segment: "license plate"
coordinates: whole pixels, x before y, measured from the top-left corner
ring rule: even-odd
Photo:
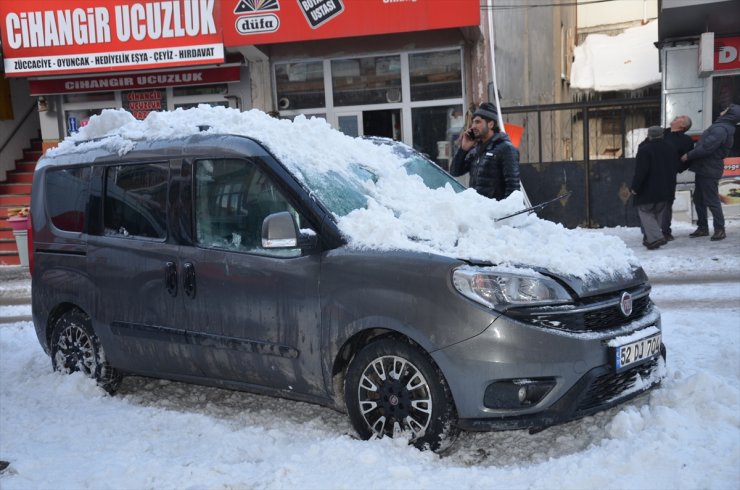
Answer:
[[[638,340],[624,345],[618,346],[614,349],[614,355],[615,367],[618,372],[653,358],[660,354],[661,339],[661,335],[658,334],[653,336]]]

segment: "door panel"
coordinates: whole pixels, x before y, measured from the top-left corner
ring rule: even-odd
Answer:
[[[203,368],[208,376],[317,395],[325,393],[320,358],[320,329],[318,286],[320,255],[302,256],[300,249],[264,249],[261,244],[261,226],[265,217],[273,212],[288,211],[298,218],[298,213],[255,161],[232,159],[194,161],[194,182],[195,246],[182,246],[181,259],[184,268],[188,263],[194,272],[193,294],[184,294],[183,321],[194,342],[202,350],[205,361]]]
[[[169,165],[166,161],[135,165],[121,165],[96,168],[97,185],[93,186],[93,193],[100,195],[102,222],[91,231],[88,241],[88,268],[96,286],[93,319],[95,328],[113,365],[134,372],[178,376],[182,375],[195,376],[202,375],[195,352],[189,345],[184,331],[177,321],[178,312],[182,309],[183,295],[179,286],[178,253],[179,246],[169,241],[167,219],[169,180]]]

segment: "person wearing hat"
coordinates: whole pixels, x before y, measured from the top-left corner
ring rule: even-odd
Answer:
[[[661,229],[662,217],[674,194],[676,179],[676,147],[664,140],[664,129],[659,126],[651,126],[648,130],[648,138],[639,145],[636,157],[636,166],[631,188],[644,236],[643,243],[647,249],[652,250],[666,244],[666,240]]]
[[[695,172],[695,185],[693,197],[697,218],[697,229],[688,236],[692,238],[709,236],[708,217],[708,208],[712,215],[714,232],[711,237],[712,241],[726,239],[725,221],[718,189],[719,181],[722,177],[724,172],[724,159],[729,155],[734,144],[736,126],[740,121],[740,105],[732,103],[721,112],[719,117],[702,134],[696,146],[681,157],[681,161],[686,163],[690,171]]]
[[[474,112],[471,126],[460,136],[459,147],[452,160],[450,167],[450,173],[454,176],[459,176],[469,172],[469,187],[474,189],[480,194],[490,198],[501,200],[507,197],[513,192],[520,189],[519,160],[519,153],[506,134],[500,131],[497,124],[498,116],[496,107],[491,103],[485,102]]]

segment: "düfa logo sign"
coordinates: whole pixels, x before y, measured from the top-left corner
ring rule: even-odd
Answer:
[[[280,21],[277,15],[271,14],[248,15],[242,16],[237,18],[235,26],[237,31],[243,35],[268,33],[277,31],[280,25]],[[268,11],[277,11],[281,9],[277,0],[241,0],[237,5],[233,13],[237,14],[254,13]]]
[[[312,28],[316,28],[342,12],[344,8],[341,0],[297,0],[299,5],[305,14],[307,20]]]

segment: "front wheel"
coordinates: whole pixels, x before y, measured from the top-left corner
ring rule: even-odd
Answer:
[[[348,413],[355,429],[363,439],[387,436],[392,437],[407,436],[413,444],[421,449],[444,450],[454,441],[459,431],[455,425],[456,417],[451,394],[443,375],[425,354],[405,341],[393,338],[385,338],[370,343],[356,354],[349,365],[345,382],[345,397]]]
[[[68,374],[75,372],[81,372],[93,379],[108,393],[113,394],[119,386],[122,378],[120,373],[107,362],[102,348],[97,337],[93,332],[89,317],[79,310],[71,310],[60,317],[56,322],[52,331],[51,354],[53,370]]]

